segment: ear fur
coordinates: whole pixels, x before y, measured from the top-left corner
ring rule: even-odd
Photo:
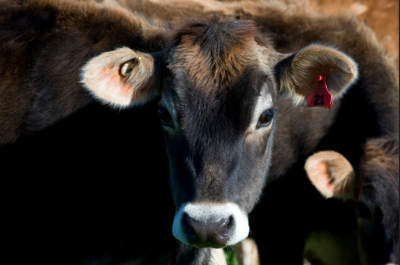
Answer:
[[[309,157],[306,162],[305,167],[308,177],[312,183],[323,196],[327,198],[335,197],[346,200],[347,199],[354,199],[354,193],[355,173],[353,168],[347,159],[340,154],[334,151],[321,151]]]
[[[87,62],[82,69],[81,76],[81,82],[85,88],[89,91],[98,99],[102,102],[109,105],[120,108],[136,105],[142,105],[156,96],[159,92],[158,87],[157,68],[153,56],[147,53],[135,52],[128,48],[124,47],[108,52],[103,53]],[[133,64],[133,69],[126,75],[121,74],[121,69],[126,62]],[[137,60],[140,55],[140,61]]]
[[[327,74],[327,88],[334,98],[338,98],[354,83],[358,76],[358,70],[357,65],[354,60],[342,52],[332,47],[314,44],[304,48],[298,52],[292,55],[282,55],[286,58],[277,64],[277,69],[280,87],[279,88],[281,94],[292,98],[295,104],[306,104],[308,98],[317,86],[317,76],[320,74]]]

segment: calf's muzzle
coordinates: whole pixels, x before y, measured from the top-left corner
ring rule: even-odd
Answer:
[[[236,244],[247,237],[249,232],[249,228],[247,215],[237,204],[229,202],[225,203],[184,203],[175,214],[172,230],[174,236],[182,242],[199,248],[208,248],[206,247],[220,248]]]

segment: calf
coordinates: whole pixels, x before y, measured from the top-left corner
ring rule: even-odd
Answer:
[[[399,264],[399,188],[399,153],[397,140],[389,139],[372,139],[367,142],[364,150],[364,154],[359,167],[355,170],[345,157],[335,151],[321,151],[308,158],[305,166],[308,176],[313,184],[324,197],[342,200],[350,200],[355,202],[354,210],[357,214],[357,233],[360,264]],[[343,241],[339,241],[339,245],[343,245]],[[346,253],[348,249],[339,254]]]

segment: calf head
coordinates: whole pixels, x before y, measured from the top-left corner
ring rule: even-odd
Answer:
[[[398,144],[397,140],[380,139],[368,140],[363,155],[357,175],[349,162],[339,153],[332,151],[319,152],[308,158],[305,168],[310,179],[314,186],[327,198],[336,198],[344,200],[350,199],[355,201],[358,219],[358,236],[360,255],[360,260],[363,265],[392,264],[399,264],[399,161]]]
[[[104,103],[121,108],[143,104],[158,95],[161,99],[158,104],[158,112],[163,127],[169,164],[171,188],[176,210],[172,231],[175,237],[184,243],[200,247],[222,247],[234,244],[247,237],[249,230],[247,216],[259,198],[267,175],[271,156],[277,97],[281,94],[291,98],[298,104],[303,104],[316,87],[318,74],[326,73],[329,90],[334,97],[338,97],[357,77],[357,65],[346,55],[333,48],[314,44],[294,54],[281,54],[275,51],[269,43],[260,36],[253,21],[219,20],[215,19],[210,21],[193,21],[176,32],[170,46],[163,52],[147,54],[124,48],[102,54],[88,62],[83,68],[82,82],[86,88]],[[137,60],[139,54],[142,60]]]

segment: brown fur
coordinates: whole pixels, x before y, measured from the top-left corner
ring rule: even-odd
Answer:
[[[171,0],[167,1],[151,0],[106,0],[98,2],[102,2],[107,5],[120,5],[130,10],[142,13],[158,22],[171,22],[180,24],[186,22],[187,18],[203,19],[208,16],[212,15],[216,13],[225,18],[235,17],[240,19],[244,10],[246,10],[254,14],[262,15],[259,8],[266,5],[273,6],[282,10],[305,10],[308,6],[308,0],[300,0],[296,1],[292,0],[266,0],[236,1],[230,0],[226,1],[204,0],[201,1],[197,0]]]
[[[184,64],[188,74],[191,78],[194,86],[200,88],[206,93],[203,89],[218,90],[224,90],[233,86],[237,81],[244,69],[256,60],[254,51],[257,47],[256,41],[257,29],[253,22],[249,21],[239,24],[237,28],[230,28],[226,27],[226,31],[217,31],[215,23],[220,19],[215,17],[207,24],[201,21],[194,21],[182,27],[177,33],[172,44],[177,46],[177,53],[184,55],[174,59]],[[216,34],[225,34],[224,39],[219,42],[213,42],[212,38],[221,38],[218,36],[210,36],[203,34],[206,32],[216,32]],[[223,27],[234,20],[227,20],[217,26]]]
[[[364,264],[388,262],[398,264],[400,263],[399,252],[399,171],[399,144],[397,139],[385,138],[387,139],[372,139],[368,141],[365,147],[365,152],[361,162],[357,184],[355,192],[357,200],[364,202],[370,203],[377,208],[372,210],[373,225],[367,225],[363,222],[359,222],[359,246],[362,260]],[[381,230],[377,229],[376,226],[384,228]]]
[[[377,174],[371,174],[377,170],[383,170],[382,174],[387,180],[391,182],[390,186],[397,186],[399,179],[399,159],[398,155],[399,151],[399,145],[394,141],[389,141],[386,139],[373,139],[368,141],[364,149],[363,166],[362,170],[367,176],[364,177],[363,182],[366,183],[372,182]]]
[[[309,0],[309,11],[316,12],[327,15],[335,15],[343,13],[351,13],[357,15],[358,18],[363,21],[375,31],[379,42],[383,44],[388,53],[388,56],[394,59],[398,69],[399,65],[399,1],[395,0],[337,0],[333,1],[329,0]]]

